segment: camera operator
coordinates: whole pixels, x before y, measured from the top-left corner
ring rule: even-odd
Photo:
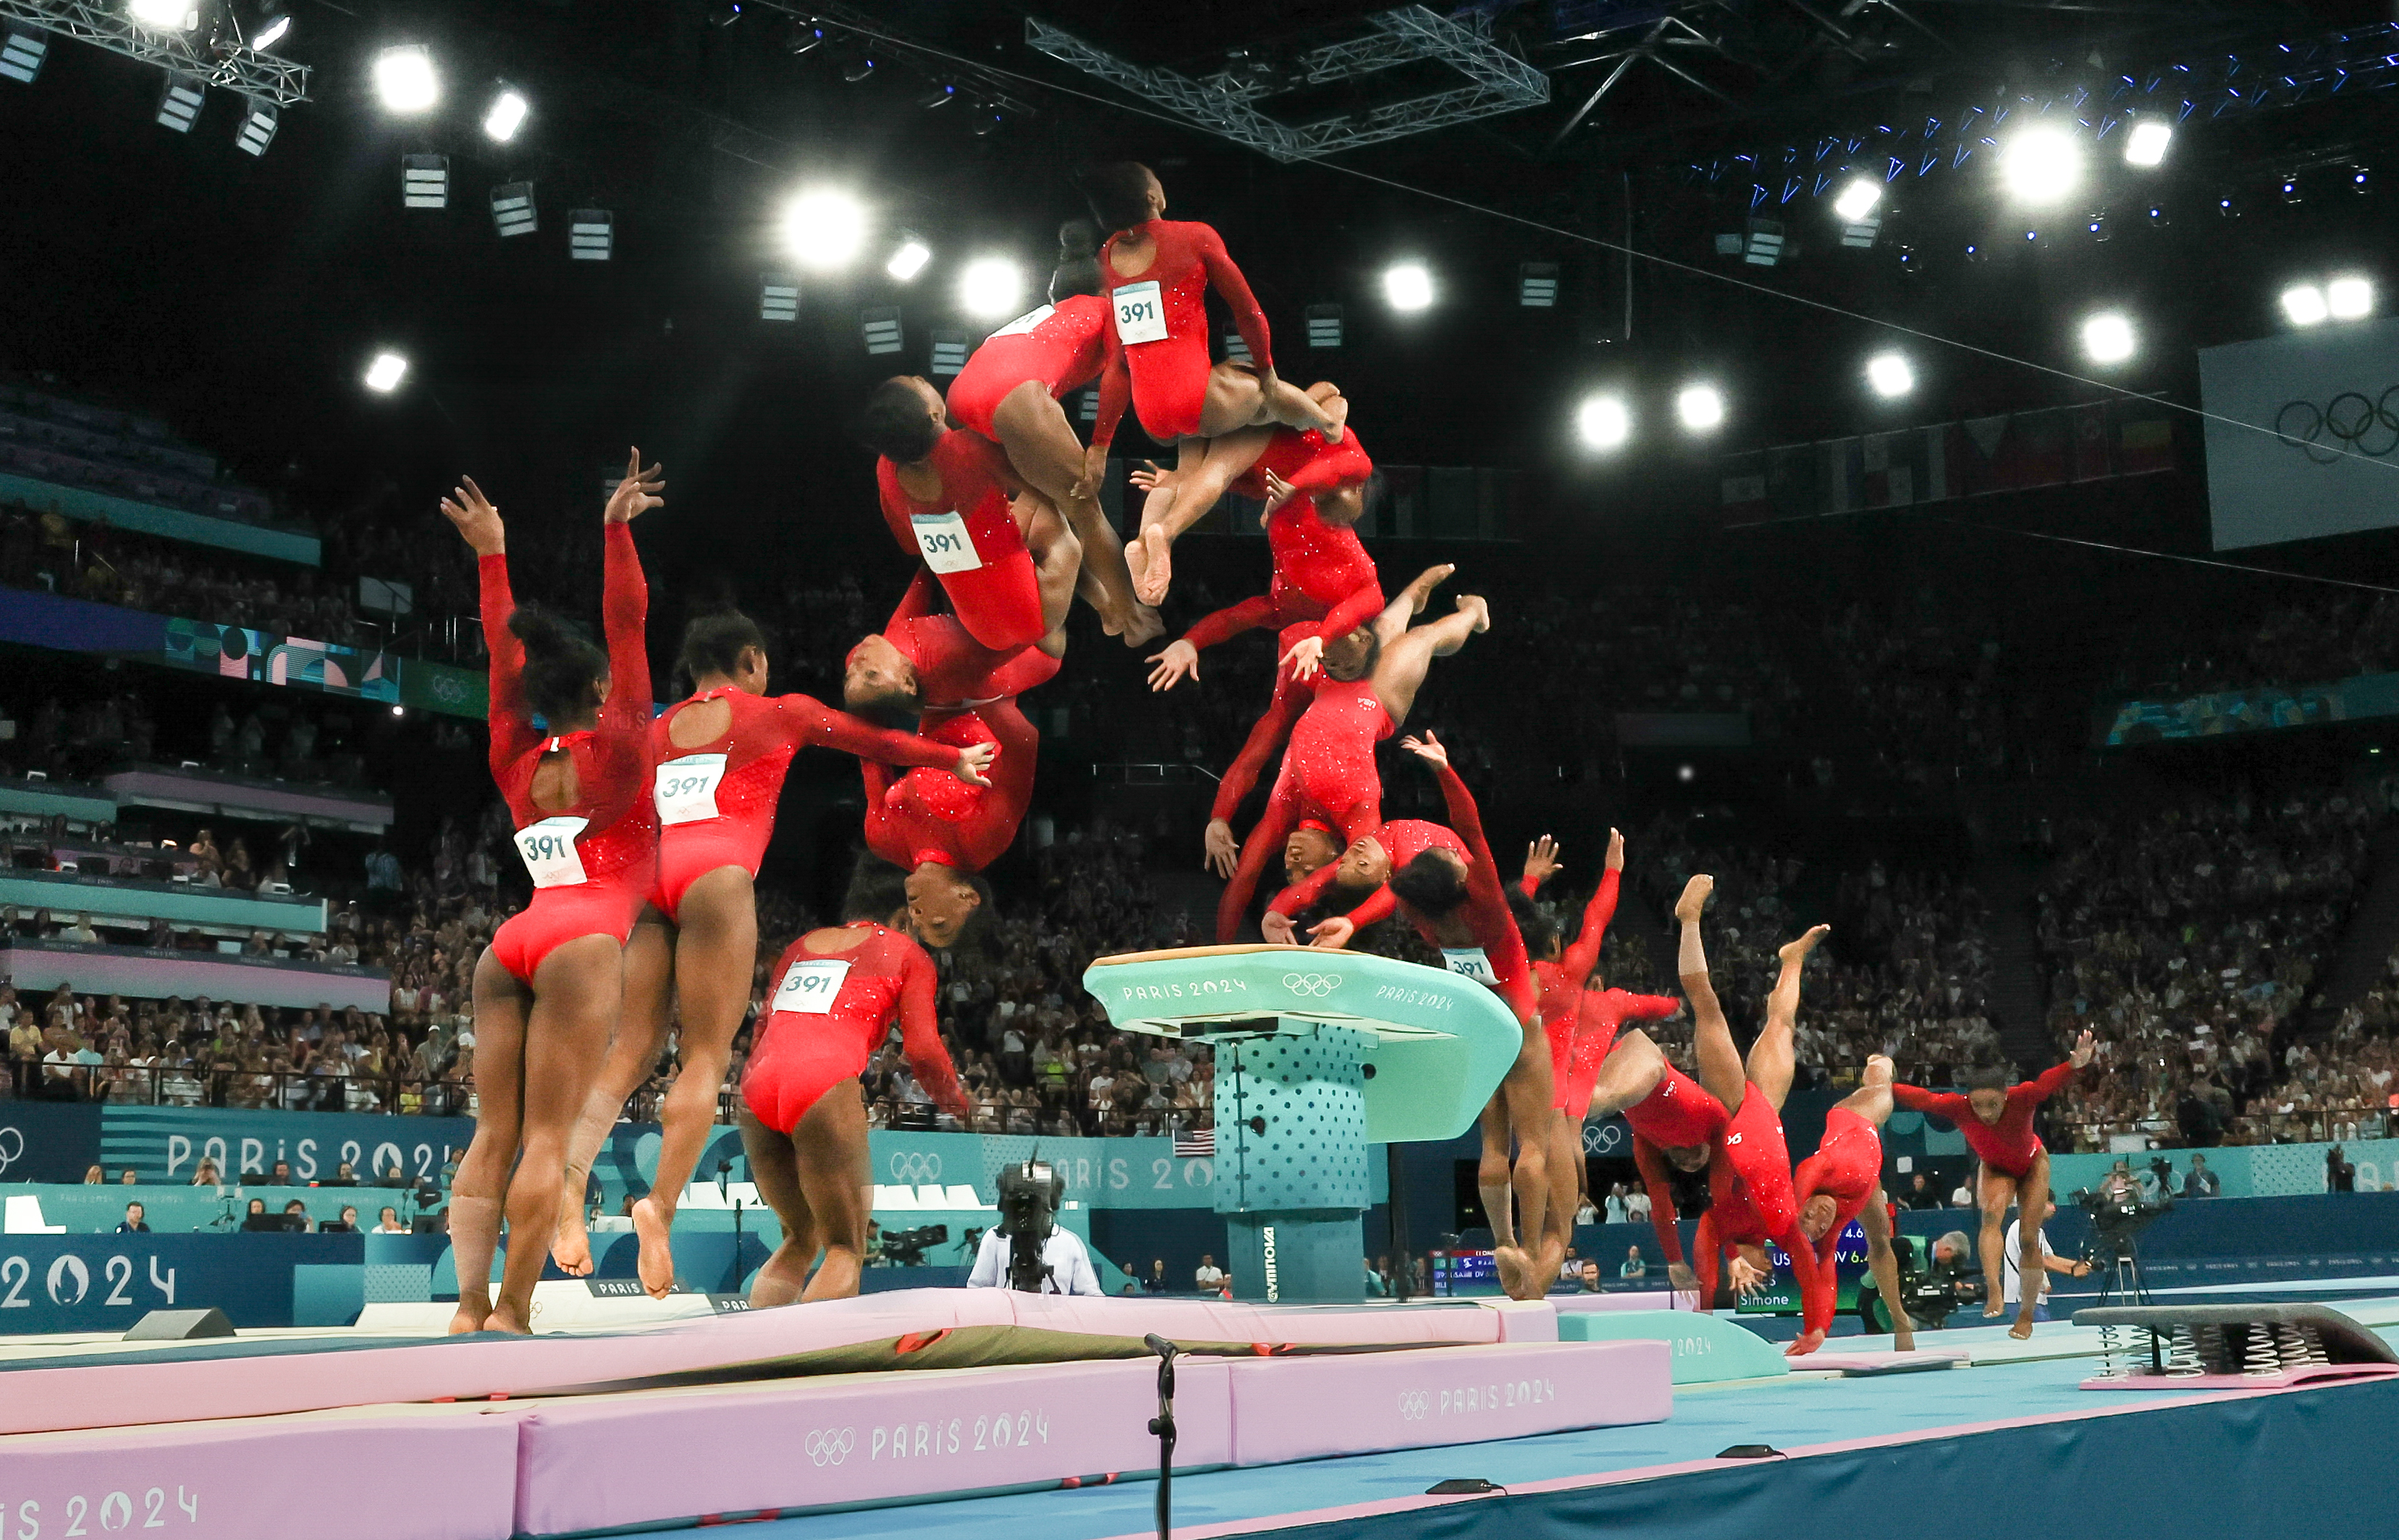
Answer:
[[[1927,1278],[1945,1287],[1953,1307],[1978,1303],[1984,1291],[1982,1280],[1972,1263],[1970,1239],[1964,1232],[1953,1230],[1931,1241]]]
[[[1055,1225],[1053,1216],[1064,1194],[1064,1179],[1050,1166],[1037,1160],[1002,1169],[998,1182],[1002,1221],[983,1236],[968,1282],[969,1288],[1011,1288],[1029,1292],[1100,1296],[1104,1291],[1082,1242],[1074,1234]]]

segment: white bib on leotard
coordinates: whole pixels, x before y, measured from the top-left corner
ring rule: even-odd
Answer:
[[[547,888],[580,885],[589,880],[576,843],[590,820],[580,817],[554,817],[539,820],[515,832],[514,841],[535,888]]]
[[[983,565],[961,514],[953,510],[935,514],[915,514],[911,516],[912,531],[928,567],[937,574],[978,570]]]
[[[1496,974],[1484,950],[1479,946],[1454,949],[1442,948],[1445,966],[1448,971],[1487,985],[1497,985]]]
[[[852,963],[843,958],[803,958],[794,962],[783,977],[771,1004],[770,1010],[804,1014],[827,1014],[838,995]]]
[[[721,816],[715,794],[725,770],[728,756],[723,753],[704,753],[680,757],[659,764],[654,784],[654,801],[660,823],[669,827],[712,820]]]
[[[1029,333],[1054,313],[1054,305],[1043,304],[999,328],[991,333],[993,337]]]
[[[1164,341],[1170,334],[1163,315],[1160,284],[1155,279],[1123,286],[1112,291],[1111,304],[1118,343],[1128,344]]]

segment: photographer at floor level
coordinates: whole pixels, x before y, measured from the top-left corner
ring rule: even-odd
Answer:
[[[1099,1296],[1104,1292],[1081,1239],[1054,1223],[1054,1215],[1064,1196],[1064,1179],[1045,1162],[1033,1160],[1001,1169],[998,1180],[1001,1222],[983,1236],[967,1286],[970,1288],[1009,1288],[1030,1292]]]
[[[2018,1221],[2010,1224],[2004,1244],[2002,1276],[2005,1305],[2013,1308],[2021,1299],[2023,1287],[2017,1257],[2022,1219],[2021,1214]],[[2079,1278],[2087,1277],[2093,1269],[2087,1261],[2062,1259],[2051,1251],[2043,1230],[2038,1236],[2044,1275],[2034,1286],[2036,1302],[2046,1295],[2050,1287],[2047,1273],[2056,1273]],[[2036,1304],[2036,1320],[2048,1319],[2046,1304]],[[2039,1217],[2041,1224],[2056,1210],[2053,1201]]]

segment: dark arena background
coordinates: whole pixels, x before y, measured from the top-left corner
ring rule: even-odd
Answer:
[[[2399,1493],[2382,1435],[2399,1405],[2399,12],[2295,0],[1268,0],[1242,7],[613,0],[0,0],[0,1540],[107,1533],[494,1540],[748,1525],[789,1537],[1753,1536],[1776,1526],[2222,1537],[2386,1533]]]

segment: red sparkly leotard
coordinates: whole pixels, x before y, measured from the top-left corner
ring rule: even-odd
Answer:
[[[1883,1151],[1875,1123],[1844,1106],[1827,1112],[1825,1131],[1817,1153],[1800,1163],[1794,1180],[1795,1199],[1801,1207],[1819,1193],[1836,1199],[1837,1212],[1834,1223],[1811,1250],[1794,1254],[1794,1268],[1810,1258],[1823,1277],[1824,1318],[1804,1317],[1803,1329],[1811,1331],[1829,1328],[1832,1306],[1837,1295],[1837,1257],[1841,1234],[1867,1207],[1879,1184]]]
[[[1011,698],[949,714],[926,716],[925,736],[956,750],[982,741],[996,744],[997,752],[987,772],[989,787],[972,788],[944,773],[915,768],[896,778],[888,767],[870,760],[860,761],[866,793],[865,839],[870,849],[886,860],[910,871],[928,861],[969,871],[979,871],[1007,851],[1026,809],[1033,787],[1040,736]]]
[[[1376,568],[1352,526],[1326,523],[1315,501],[1318,493],[1367,480],[1375,468],[1351,431],[1336,445],[1326,445],[1320,432],[1277,427],[1255,465],[1230,484],[1233,490],[1262,500],[1270,494],[1264,477],[1270,470],[1295,490],[1295,494],[1269,513],[1266,527],[1274,568],[1269,598],[1278,626],[1311,617],[1324,621],[1319,632],[1327,642],[1371,621],[1385,607]]]
[[[1676,1224],[1678,1217],[1663,1150],[1712,1147],[1730,1120],[1721,1102],[1698,1081],[1665,1062],[1661,1078],[1643,1100],[1622,1114],[1633,1132],[1635,1163],[1650,1199],[1652,1225],[1670,1265],[1684,1261],[1684,1254]]]
[[[2077,1071],[2070,1060],[2009,1089],[2000,1120],[1995,1125],[1985,1123],[1973,1113],[1970,1099],[1963,1094],[1932,1092],[1907,1085],[1893,1085],[1892,1095],[1898,1105],[1948,1118],[1986,1167],[2018,1180],[2027,1175],[2043,1147],[2032,1127],[2036,1108],[2071,1082]]]
[[[754,876],[773,831],[779,797],[792,760],[801,748],[822,747],[894,764],[955,769],[957,751],[916,736],[875,727],[802,694],[766,699],[728,685],[697,696],[669,709],[652,726],[652,750],[657,768],[653,799],[660,823],[658,884],[650,902],[678,925],[680,903],[693,882],[709,871],[734,865]],[[731,709],[727,731],[714,740],[686,749],[672,742],[669,726],[687,707],[720,698]]]
[[[1003,451],[982,436],[954,429],[941,436],[928,458],[941,481],[941,496],[929,501],[915,500],[901,483],[898,469],[888,458],[877,459],[877,477],[882,512],[901,549],[919,553],[949,596],[958,620],[977,642],[998,650],[1037,642],[1045,632],[1038,576],[1010,503],[1015,478]]]
[[[1269,329],[1248,285],[1214,229],[1203,223],[1153,220],[1110,237],[1097,262],[1113,312],[1092,442],[1109,444],[1129,399],[1146,435],[1165,445],[1199,433],[1212,364],[1205,290],[1212,282],[1226,304],[1256,368],[1272,369]],[[1155,256],[1144,272],[1121,274],[1112,261],[1117,246],[1129,236],[1145,236],[1154,243]]]
[[[1693,1261],[1702,1306],[1712,1307],[1721,1257],[1741,1243],[1775,1242],[1792,1262],[1806,1320],[1829,1322],[1835,1307],[1823,1271],[1809,1263],[1815,1254],[1799,1227],[1789,1155],[1778,1111],[1754,1083],[1745,1087],[1742,1103],[1718,1139],[1710,1169],[1711,1208],[1699,1223]]]
[[[523,647],[507,625],[514,606],[505,555],[481,558],[481,618],[490,658],[490,766],[518,831],[516,842],[535,886],[530,905],[501,926],[491,944],[498,961],[529,987],[549,952],[564,942],[598,933],[624,942],[655,882],[658,828],[651,800],[650,682],[645,642],[646,585],[627,523],[605,525],[603,616],[610,669],[610,687],[594,728],[545,739],[535,728],[522,689]],[[536,771],[554,751],[570,755],[576,790],[574,804],[555,810],[539,806],[531,795]]]
[[[1268,862],[1279,859],[1289,832],[1311,814],[1339,831],[1344,844],[1378,827],[1381,790],[1373,747],[1394,729],[1372,679],[1352,682],[1328,681],[1321,685],[1292,731],[1289,747],[1264,813],[1242,847],[1240,863],[1219,903],[1218,943],[1231,943]]]
[[[1449,970],[1488,984],[1507,1004],[1527,1031],[1538,1020],[1537,984],[1480,822],[1479,810],[1468,788],[1448,764],[1434,766],[1456,835],[1463,844],[1467,863],[1467,896],[1462,909],[1474,939],[1470,948],[1444,947],[1430,923],[1403,904],[1398,909],[1427,943],[1441,949]]]
[[[1570,1082],[1563,1106],[1579,1122],[1587,1117],[1600,1071],[1625,1021],[1633,1020],[1654,1020],[1671,1017],[1680,1009],[1680,1001],[1673,997],[1638,994],[1617,988],[1595,991],[1587,989],[1581,993],[1567,1072]]]
[[[1537,961],[1532,964],[1538,984],[1539,1019],[1550,1044],[1554,1081],[1553,1106],[1562,1111],[1571,1108],[1573,1058],[1587,979],[1597,963],[1606,929],[1617,904],[1620,878],[1617,870],[1606,869],[1592,898],[1588,901],[1579,932],[1556,962]],[[1537,879],[1526,878],[1524,885],[1528,898],[1538,885]],[[1590,1092],[1584,1092],[1583,1104],[1587,1107]]]
[[[1471,860],[1467,846],[1452,830],[1434,822],[1396,818],[1372,832],[1384,848],[1389,871],[1399,871],[1429,848],[1446,848]],[[1326,898],[1337,874],[1337,861],[1278,895],[1268,906],[1276,912],[1291,917]],[[1347,915],[1359,932],[1391,916],[1397,903],[1387,885],[1378,885]]]
[[[972,707],[1018,696],[1053,678],[1063,661],[1032,644],[996,650],[983,646],[952,615],[931,611],[932,583],[929,573],[918,572],[882,633],[911,662],[917,675],[918,697],[927,711]]]
[[[1281,748],[1320,688],[1330,681],[1321,671],[1306,682],[1295,677],[1289,669],[1278,669],[1268,709],[1253,725],[1240,751],[1227,770],[1212,804],[1211,817],[1229,822],[1256,783],[1267,763]],[[1278,643],[1278,658],[1312,628],[1303,624],[1286,628]],[[1213,643],[1196,640],[1210,623],[1229,610],[1205,618],[1184,638],[1199,648]]]
[[[969,358],[945,393],[949,412],[954,421],[989,439],[998,439],[993,418],[1001,401],[1023,384],[1034,380],[1056,399],[1094,380],[1104,364],[1110,307],[1107,300],[1095,295],[1077,295],[1034,310],[994,331]]]
[[[897,1016],[902,1033],[902,1051],[920,1084],[937,1104],[965,1119],[969,1105],[938,1030],[936,1016],[937,974],[923,948],[904,935],[861,920],[847,928],[866,930],[867,939],[845,952],[810,952],[805,935],[783,952],[772,976],[776,982],[741,1087],[744,1101],[764,1125],[788,1135],[828,1091],[862,1074]]]

